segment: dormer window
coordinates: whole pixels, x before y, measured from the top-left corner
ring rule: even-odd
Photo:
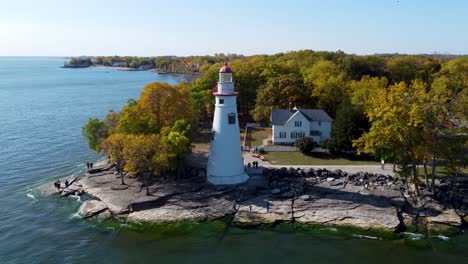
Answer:
[[[302,127],[302,121],[295,121],[295,127]]]

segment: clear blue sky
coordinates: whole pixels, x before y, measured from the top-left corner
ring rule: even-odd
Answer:
[[[65,56],[88,55],[125,55],[146,56],[169,55],[201,55],[218,53],[269,54],[293,50],[306,49],[335,51],[342,50],[348,53],[364,54],[385,53],[439,53],[468,54],[468,1],[462,0],[271,0],[233,0],[229,1],[197,0],[54,0],[0,0],[0,56]]]

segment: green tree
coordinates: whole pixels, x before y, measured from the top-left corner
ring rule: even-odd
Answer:
[[[331,133],[331,137],[327,145],[328,149],[333,153],[339,153],[352,150],[352,141],[360,137],[364,131],[368,129],[368,123],[363,114],[355,107],[351,103],[349,98],[344,98],[340,104],[337,111],[336,117],[333,123]]]
[[[255,120],[260,121],[268,121],[270,116],[271,109],[284,109],[294,105],[300,108],[308,108],[311,104],[309,90],[304,85],[302,78],[299,74],[292,73],[280,76],[269,79],[267,83],[258,90],[257,97],[257,103],[252,113]]]
[[[82,133],[84,137],[88,140],[88,146],[93,150],[97,152],[101,152],[101,144],[102,140],[106,138],[108,135],[108,128],[105,123],[104,121],[100,121],[99,119],[95,118],[90,118],[86,124],[82,127]]]

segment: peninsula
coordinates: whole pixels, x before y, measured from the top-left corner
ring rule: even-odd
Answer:
[[[455,234],[461,232],[468,220],[468,188],[466,147],[468,135],[466,116],[468,57],[447,58],[391,55],[362,56],[350,55],[340,52],[317,52],[307,50],[267,56],[234,57],[229,64],[220,62],[229,58],[224,55],[211,62],[206,60],[203,67],[186,59],[183,68],[202,73],[193,83],[151,83],[145,86],[138,100],[131,100],[118,112],[111,111],[103,120],[91,117],[82,129],[91,149],[108,156],[94,167],[86,169],[86,177],[67,179],[70,185],[58,189],[49,184],[39,187],[44,194],[65,196],[86,194],[93,199],[85,201],[78,212],[82,217],[117,218],[129,222],[162,223],[184,221],[208,221],[222,218],[237,226],[274,226],[281,223],[358,228],[364,230],[379,230],[393,233],[412,232],[435,234]],[[72,64],[78,66],[108,64],[136,68],[161,66],[168,72],[167,64],[155,59],[121,65],[98,57]]]

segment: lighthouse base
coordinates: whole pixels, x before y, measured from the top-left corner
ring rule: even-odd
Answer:
[[[209,182],[215,185],[221,185],[238,184],[246,181],[250,177],[245,173],[240,173],[242,174],[231,176],[220,176],[208,175],[208,182]]]

